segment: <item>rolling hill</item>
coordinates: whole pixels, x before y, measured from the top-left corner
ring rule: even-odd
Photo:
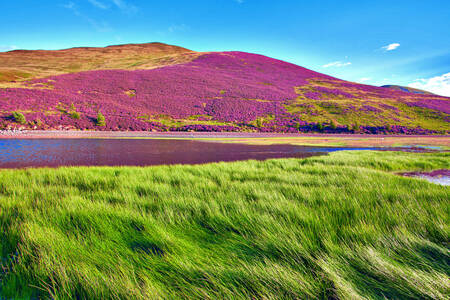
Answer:
[[[386,88],[388,88],[393,89],[398,91],[402,91],[411,93],[420,94],[434,95],[433,93],[423,90],[410,87],[395,85],[384,85],[381,87]]]
[[[398,133],[415,134],[448,133],[450,129],[450,98],[429,94],[418,94],[395,89],[359,84],[342,80],[306,69],[296,65],[260,55],[241,52],[214,52],[206,53],[194,52],[184,48],[157,43],[114,46],[103,48],[77,48],[55,51],[29,51],[17,50],[0,54],[0,128],[130,130],[175,131],[242,131],[275,132]],[[97,118],[99,111],[106,119],[105,126],[98,126]],[[18,118],[17,113],[22,114],[25,118]]]
[[[67,49],[54,51],[38,50],[17,50],[0,53],[0,86],[6,86],[4,82],[10,82],[28,80],[33,78],[44,77],[68,73],[93,70],[114,69],[125,69],[129,70],[142,69],[148,69],[178,63],[186,62],[192,59],[190,56],[196,56],[194,52],[184,48],[160,43],[151,43],[147,44],[134,44],[110,46],[102,48],[84,47]]]

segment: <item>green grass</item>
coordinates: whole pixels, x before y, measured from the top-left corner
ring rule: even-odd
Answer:
[[[14,111],[12,114],[12,117],[15,121],[16,122],[20,124],[26,124],[26,119],[24,115],[22,113]]]
[[[450,168],[449,153],[421,154],[393,152],[340,152],[326,156],[309,158],[210,164],[194,166],[126,167],[85,167],[50,169],[0,170],[0,226],[1,246],[0,297],[74,299],[93,299],[121,298],[125,299],[182,298],[215,299],[257,298],[266,299],[320,298],[343,299],[383,298],[402,299],[410,298],[447,299],[449,292],[449,188],[417,179],[400,177],[392,172]]]
[[[445,119],[449,117],[445,113],[425,108],[416,107],[412,107],[397,101],[383,99],[382,101],[378,100],[368,101],[365,103],[381,110],[378,113],[358,111],[362,104],[364,99],[348,99],[332,98],[328,99],[311,101],[310,99],[300,97],[290,104],[284,107],[291,113],[300,116],[303,121],[323,123],[327,123],[333,120],[340,125],[350,126],[357,123],[364,126],[376,126],[399,125],[406,126],[412,128],[420,127],[441,132],[449,132],[449,124]],[[398,111],[383,108],[380,104],[386,104],[397,108]],[[348,110],[349,105],[358,109]],[[298,106],[303,104],[308,106]]]

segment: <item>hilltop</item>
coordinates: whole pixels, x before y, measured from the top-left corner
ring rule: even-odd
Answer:
[[[221,52],[199,53],[184,48],[157,43],[149,44],[112,46],[104,48],[77,48],[55,51],[29,51],[17,50],[0,54],[0,88],[0,128],[75,129],[177,131],[245,131],[268,132],[410,133],[418,134],[445,133],[450,130],[450,98],[429,94],[418,94],[395,89],[359,84],[342,80],[289,63],[260,55],[241,52]],[[99,112],[105,116],[105,126],[98,126],[97,117]],[[25,120],[18,120],[11,115],[15,111],[24,115]]]
[[[0,52],[0,86],[6,86],[5,82],[19,81],[55,75],[93,70],[114,69],[125,69],[129,70],[146,69],[189,61],[194,53],[193,51],[181,47],[159,43],[149,43],[145,44],[136,44],[116,45],[104,47],[81,47],[59,50],[16,50],[5,52]]]
[[[395,85],[384,85],[381,87],[386,88],[388,88],[400,91],[408,92],[418,94],[434,95],[433,93],[423,90],[410,87]]]

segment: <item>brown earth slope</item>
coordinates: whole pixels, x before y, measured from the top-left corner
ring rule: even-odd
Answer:
[[[185,48],[159,43],[149,43],[145,44],[132,44],[113,46],[102,48],[84,47],[59,50],[17,50],[6,52],[0,52],[0,87],[6,87],[12,84],[16,81],[21,81],[33,78],[40,78],[49,76],[93,70],[118,69],[134,70],[139,69],[150,69],[156,67],[187,62],[198,56],[198,53]]]

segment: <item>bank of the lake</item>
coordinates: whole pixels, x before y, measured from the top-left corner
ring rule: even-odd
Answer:
[[[138,138],[132,139],[128,138],[114,139],[109,138],[81,139],[70,139],[66,138],[54,139],[41,139],[0,139],[0,168],[52,167],[67,166],[140,166],[186,164],[201,164],[215,162],[225,162],[247,160],[251,159],[260,160],[279,158],[302,158],[324,154],[336,151],[357,150],[382,150],[386,148],[373,148],[323,147],[301,146],[286,144],[260,145],[254,145],[243,143],[219,143],[208,140],[184,139],[148,139]],[[425,149],[420,151],[430,151]]]
[[[52,130],[16,130],[12,131],[0,131],[0,139],[84,139],[88,138],[97,139],[181,139],[227,143],[239,143],[256,145],[287,144],[305,146],[346,147],[415,147],[417,146],[438,147],[441,149],[450,149],[450,135],[382,135],[360,134],[317,134],[263,133],[241,132],[161,132],[139,131],[106,131]]]
[[[402,177],[393,173],[450,169],[449,153],[357,152],[350,151],[303,159],[284,159],[198,165],[145,167],[85,167],[8,170],[0,170],[0,225],[2,265],[0,276],[0,296],[5,297],[94,298],[98,299],[119,298],[137,299],[160,298],[333,298],[413,298],[446,299],[449,288],[449,219],[448,210],[449,188],[419,179]]]

